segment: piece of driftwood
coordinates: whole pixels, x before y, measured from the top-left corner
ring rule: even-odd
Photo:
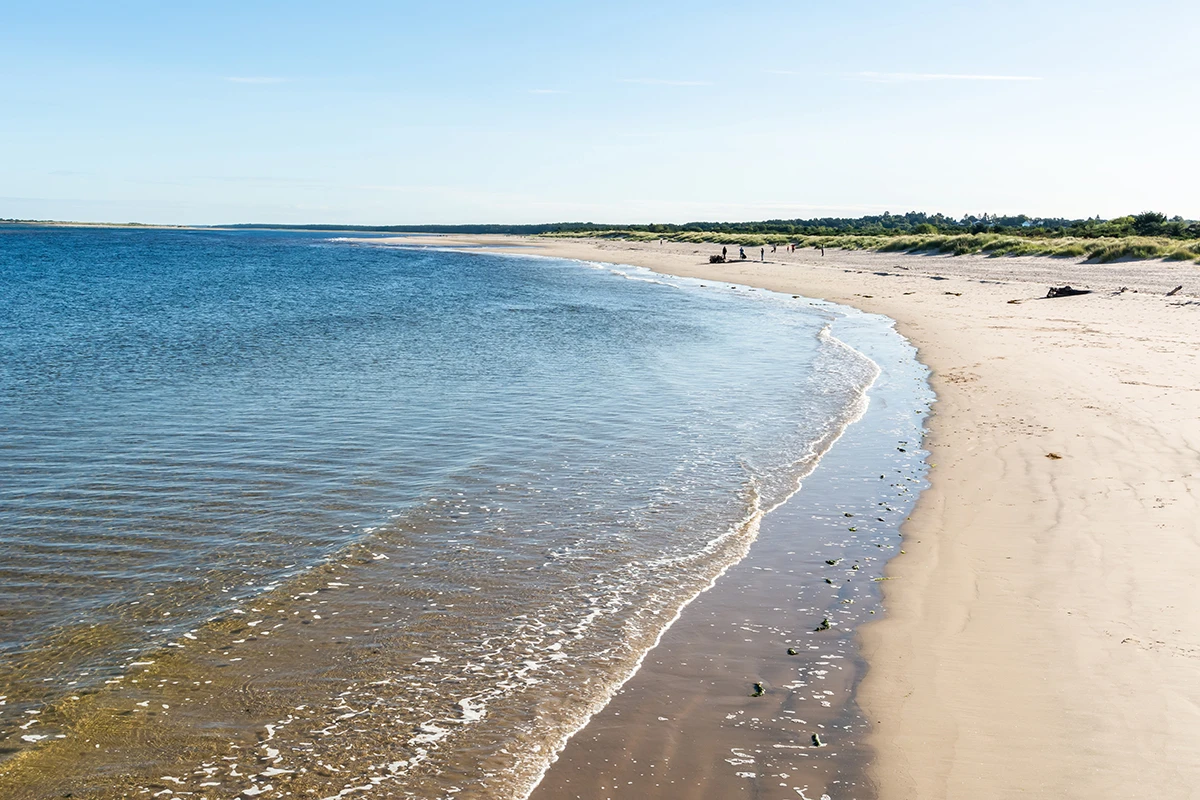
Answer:
[[[1074,296],[1090,294],[1090,290],[1075,289],[1068,285],[1060,287],[1052,287],[1051,286],[1045,298],[1053,298]]]
[[[718,255],[709,255],[709,263],[725,263],[726,259],[725,256],[717,254]]]
[[[1179,285],[1172,290],[1168,292],[1166,296],[1170,297],[1175,295],[1183,289],[1183,285]]]

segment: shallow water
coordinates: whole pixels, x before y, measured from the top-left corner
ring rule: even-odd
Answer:
[[[643,270],[539,258],[389,247],[302,233],[7,229],[0,236],[0,645],[0,790],[12,797],[109,796],[166,791],[204,796],[521,796],[571,729],[604,703],[679,608],[747,550],[762,512],[785,500],[861,405],[878,366],[837,339],[844,312],[831,305],[653,275]]]
[[[862,418],[850,425],[786,504],[766,516],[749,552],[685,609],[631,679],[567,745],[534,792],[530,800],[601,800],[614,796],[670,800],[719,797],[797,797],[866,800],[878,796],[867,770],[873,753],[867,741],[872,724],[856,705],[856,691],[867,666],[859,649],[859,626],[879,617],[884,564],[899,551],[901,527],[926,484],[922,430],[933,395],[913,349],[879,317],[849,312],[838,324],[839,333],[879,364],[881,371],[868,393],[869,406]]]

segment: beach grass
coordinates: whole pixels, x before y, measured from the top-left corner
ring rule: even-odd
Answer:
[[[680,242],[756,247],[794,244],[801,248],[822,248],[922,254],[1010,256],[1045,256],[1082,259],[1102,263],[1124,260],[1150,260],[1157,259],[1200,262],[1200,242],[1150,236],[1104,237],[1092,238],[1059,237],[1049,238],[1017,236],[992,233],[877,235],[850,234],[842,235],[795,236],[774,233],[750,234],[688,231],[669,233],[623,230],[549,233],[547,237],[579,237],[650,241],[661,239]]]

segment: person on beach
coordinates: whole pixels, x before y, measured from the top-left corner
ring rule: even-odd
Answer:
[[[722,260],[726,260],[727,258],[727,249],[724,245],[722,248],[721,254],[722,256]]]
[[[745,261],[746,257],[744,247],[739,247],[739,251],[740,259]]]
[[[760,249],[760,260],[761,262],[765,262],[765,247],[761,248]]]

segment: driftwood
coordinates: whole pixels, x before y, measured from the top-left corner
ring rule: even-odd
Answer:
[[[709,255],[709,263],[725,263],[726,261],[725,256],[717,254],[718,255]]]
[[[1183,289],[1183,285],[1179,285],[1172,290],[1168,292],[1166,296],[1170,297],[1175,295]]]
[[[1090,294],[1091,290],[1085,290],[1075,289],[1068,285],[1060,287],[1051,287],[1047,293],[1046,298],[1053,298],[1074,296]]]

